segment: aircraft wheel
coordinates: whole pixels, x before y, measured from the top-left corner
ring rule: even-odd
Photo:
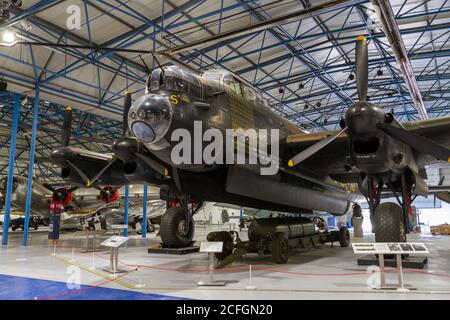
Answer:
[[[194,233],[194,222],[191,218],[188,226],[186,222],[184,209],[179,207],[174,207],[168,209],[161,219],[160,230],[160,234],[162,242],[167,245],[178,247],[184,247],[189,246],[192,242],[193,237]]]
[[[377,207],[374,213],[374,219],[375,241],[378,242],[406,242],[406,236],[405,231],[404,224],[402,220],[402,216],[403,212],[401,207],[395,203],[384,203],[377,206]]]
[[[289,256],[289,243],[288,239],[284,233],[282,232],[277,232],[273,238],[272,241],[271,245],[271,249],[273,261],[277,263],[278,264],[284,264],[288,262]]]
[[[340,227],[338,234],[338,239],[341,247],[348,247],[350,244],[350,235],[349,231],[347,227]]]
[[[95,230],[95,221],[92,219],[88,221],[88,225],[91,230]]]
[[[14,226],[10,228],[13,230],[11,231],[16,231],[17,229],[18,228]]]
[[[39,226],[36,222],[34,225],[34,230],[36,230],[37,231],[39,227]]]

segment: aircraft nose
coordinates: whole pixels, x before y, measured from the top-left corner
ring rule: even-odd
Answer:
[[[8,178],[6,177],[5,177],[0,180],[0,191],[4,194],[6,193],[7,185]],[[13,177],[13,183],[12,192],[14,193],[16,190],[18,186],[18,181],[16,177]]]
[[[145,143],[153,143],[162,139],[169,129],[172,122],[173,112],[172,106],[167,97],[155,94],[147,94],[136,100],[136,101],[130,109],[128,120],[129,126],[134,136],[141,141]]]

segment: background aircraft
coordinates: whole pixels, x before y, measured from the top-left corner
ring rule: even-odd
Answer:
[[[36,229],[41,225],[48,225],[49,221],[49,208],[50,202],[55,192],[59,192],[64,206],[64,210],[61,216],[61,229],[81,229],[87,227],[92,229],[99,228],[106,229],[108,225],[115,224],[122,224],[124,217],[124,195],[115,190],[112,196],[106,193],[111,192],[110,188],[105,187],[99,192],[94,189],[89,189],[96,192],[80,190],[69,193],[67,193],[68,188],[62,188],[54,189],[47,184],[34,181],[31,210],[32,219],[30,225]],[[23,217],[25,208],[27,189],[27,177],[15,176],[14,178],[12,198],[13,216],[11,220],[11,226],[16,229],[23,226]],[[136,224],[142,222],[143,212],[143,208],[142,193],[131,191],[129,195],[129,224],[136,229]],[[149,232],[153,230],[151,221],[157,220],[165,211],[165,202],[158,199],[158,195],[150,194],[148,198],[147,208],[148,212],[148,219],[147,228]],[[0,189],[4,191],[7,178],[3,178],[0,182]]]

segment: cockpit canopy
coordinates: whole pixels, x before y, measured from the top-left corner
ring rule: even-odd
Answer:
[[[253,101],[258,101],[259,103],[263,103],[267,105],[266,101],[263,99],[262,95],[252,88],[240,80],[232,73],[226,70],[217,69],[215,70],[210,70],[203,73],[202,78],[205,79],[218,82],[220,86],[227,86],[238,95],[243,96],[248,100]]]
[[[189,95],[197,98],[202,99],[202,88],[200,80],[194,75],[188,72],[187,72],[176,66],[175,65],[164,67],[164,74],[161,68],[153,70],[147,81],[147,92],[154,92],[163,89],[178,92],[185,93]]]
[[[147,81],[147,93],[157,92],[159,90],[168,90],[187,94],[191,96],[202,100],[206,96],[207,88],[205,88],[200,79],[195,75],[185,71],[179,67],[174,65],[164,67],[164,74],[161,68],[157,68],[153,70]],[[218,69],[220,70],[212,70],[204,72],[201,78],[207,80],[217,82],[219,87],[226,87],[232,90],[233,92],[249,101],[255,101],[260,104],[269,105],[262,95],[251,87],[240,80],[232,73],[228,71]]]

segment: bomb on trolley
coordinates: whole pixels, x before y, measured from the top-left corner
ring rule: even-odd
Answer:
[[[218,268],[221,268],[239,259],[247,253],[256,253],[259,255],[266,255],[271,254],[274,262],[281,264],[287,263],[292,249],[314,247],[327,243],[339,242],[341,247],[348,247],[350,243],[350,235],[347,227],[340,227],[339,230],[332,230],[328,229],[323,219],[316,217],[312,219],[299,217],[285,217],[281,218],[265,218],[254,220],[250,225],[248,231],[248,241],[242,241],[236,231],[220,231],[208,233],[207,241],[218,241],[223,242],[223,251],[215,254],[218,261]]]

